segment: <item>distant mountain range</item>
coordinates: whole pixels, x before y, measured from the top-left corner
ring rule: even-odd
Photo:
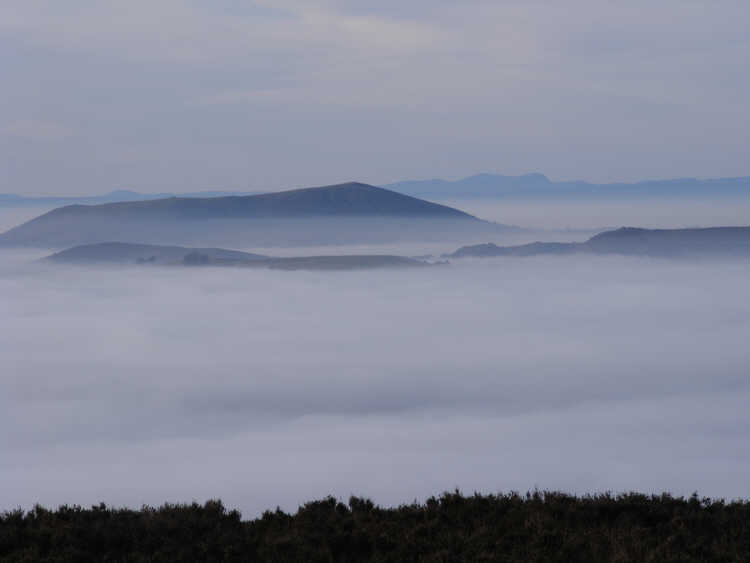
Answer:
[[[453,181],[436,179],[395,182],[381,187],[410,196],[442,199],[481,198],[582,198],[599,197],[614,198],[618,197],[729,196],[750,196],[750,176],[744,177],[709,179],[681,178],[662,180],[648,180],[632,183],[608,183],[600,184],[583,181],[569,181],[557,182],[549,180],[543,173],[533,173],[515,176],[483,173]],[[144,201],[171,198],[209,198],[266,194],[275,192],[255,191],[234,192],[230,191],[204,191],[188,193],[167,193],[146,194],[128,190],[116,190],[106,194],[90,196],[48,196],[32,197],[13,194],[0,194],[0,207],[40,206],[53,207],[76,204],[93,205],[109,203]]]
[[[438,179],[396,182],[385,187],[408,195],[438,199],[485,198],[506,198],[510,199],[535,198],[581,198],[676,197],[699,197],[750,196],[750,177],[707,179],[686,178],[663,180],[650,180],[634,183],[619,183],[597,184],[581,181],[557,182],[550,181],[545,175],[537,173],[518,176],[509,176],[494,174],[480,174],[454,181],[449,181]]]
[[[386,268],[422,267],[432,265],[424,261],[406,257],[390,255],[345,255],[327,256],[273,257],[217,248],[193,248],[170,246],[134,244],[118,242],[107,242],[73,247],[46,257],[48,261],[69,264],[116,264],[206,266],[223,266],[288,270],[352,270]]]
[[[485,222],[459,210],[358,182],[337,185],[245,196],[234,196],[207,198],[172,198],[91,205],[73,205],[57,208],[0,235],[0,246],[37,246],[54,248],[116,240],[149,244],[220,244],[224,246],[253,246],[375,242],[403,240],[462,240],[465,235],[497,232],[502,226]]]
[[[624,227],[616,230],[606,231],[596,235],[584,242],[560,243],[538,242],[516,246],[500,246],[490,243],[466,246],[447,256],[452,258],[475,257],[521,256],[587,254],[611,254],[678,258],[683,257],[750,257],[750,227],[724,227],[684,229],[647,229]]]

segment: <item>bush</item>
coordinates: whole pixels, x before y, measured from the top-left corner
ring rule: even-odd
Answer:
[[[292,515],[278,509],[244,522],[237,511],[228,511],[220,501],[179,505],[166,504],[158,508],[120,509],[100,505],[87,508],[62,506],[53,511],[38,506],[27,512],[17,510],[0,514],[0,562],[33,561],[68,562],[135,561],[404,562],[621,562],[638,561],[671,562],[738,562],[748,560],[750,552],[750,504],[746,501],[727,502],[697,497],[648,496],[634,493],[614,496],[609,494],[578,497],[556,492],[464,496],[454,491],[418,504],[382,509],[366,499],[352,497],[346,505],[331,497],[303,505]]]

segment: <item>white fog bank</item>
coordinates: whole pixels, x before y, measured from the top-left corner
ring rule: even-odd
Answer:
[[[529,200],[511,199],[486,200],[482,199],[436,200],[443,204],[455,207],[490,221],[521,226],[528,229],[575,230],[597,230],[627,226],[647,228],[679,228],[725,226],[750,226],[750,197],[713,197],[709,195],[704,198],[694,197],[650,198],[600,198],[582,199],[570,198]]]
[[[288,509],[323,495],[366,495],[383,504],[406,502],[457,487],[466,492],[540,488],[582,492],[609,490],[668,491],[730,497],[749,497],[750,349],[750,262],[698,264],[614,257],[569,257],[469,260],[427,270],[320,273],[210,268],[79,269],[32,264],[23,252],[0,252],[0,507],[104,502],[132,506],[218,497],[250,516],[278,505]]]

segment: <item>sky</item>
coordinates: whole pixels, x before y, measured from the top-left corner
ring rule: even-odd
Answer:
[[[89,0],[5,0],[0,7],[0,194],[90,194],[125,188],[146,192],[216,189],[282,189],[357,180],[377,184],[430,177],[456,178],[482,172],[513,174],[540,171],[555,180],[583,179],[598,182],[677,177],[723,177],[748,175],[750,25],[750,5],[744,0],[635,0],[630,2],[506,0],[427,0],[366,2],[359,0],[162,1],[96,2]]]
[[[619,257],[554,257],[458,260],[438,270],[386,270],[366,272],[295,272],[215,268],[84,268],[35,263],[38,254],[5,250],[0,269],[0,333],[0,452],[0,510],[43,505],[108,503],[133,507],[218,498],[250,518],[277,506],[290,510],[316,497],[364,495],[383,505],[399,505],[459,487],[464,493],[540,489],[583,493],[632,490],[730,498],[749,497],[747,436],[750,425],[747,336],[750,326],[747,261],[698,263]]]

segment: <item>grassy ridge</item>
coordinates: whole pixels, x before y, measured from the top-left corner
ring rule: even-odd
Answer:
[[[346,505],[333,498],[307,503],[292,515],[279,510],[267,512],[255,520],[243,521],[238,511],[227,511],[220,501],[134,510],[95,506],[89,509],[65,506],[52,511],[39,507],[27,512],[20,510],[0,514],[0,561],[79,561],[181,561],[376,562],[383,561],[464,562],[494,561],[503,562],[737,562],[750,560],[750,501],[725,502],[720,500],[634,494],[577,497],[561,493],[541,493],[463,496],[459,492],[396,508],[380,508],[368,500],[352,497]]]

